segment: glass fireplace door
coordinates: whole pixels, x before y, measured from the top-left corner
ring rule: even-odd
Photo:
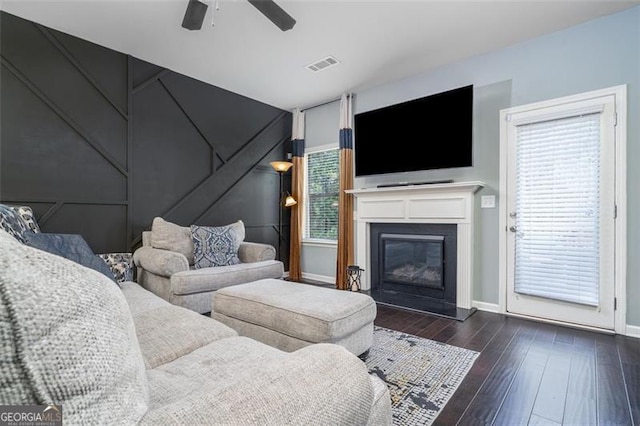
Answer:
[[[384,234],[380,235],[383,255],[382,268],[383,285],[387,283],[421,286],[438,289],[444,289],[444,236],[409,235],[399,234]]]

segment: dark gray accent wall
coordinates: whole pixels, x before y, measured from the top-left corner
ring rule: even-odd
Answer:
[[[44,232],[80,233],[96,252],[130,251],[140,244],[141,232],[149,228],[155,215],[179,224],[223,225],[242,218],[246,227],[246,240],[278,245],[278,176],[269,165],[270,161],[284,159],[290,146],[291,114],[282,110],[14,16],[1,11],[0,31],[1,90],[0,103],[0,203],[31,205]],[[282,248],[285,264],[288,246],[286,242]],[[284,234],[288,235],[287,217]]]

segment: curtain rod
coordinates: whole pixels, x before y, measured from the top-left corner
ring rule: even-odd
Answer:
[[[301,112],[304,111],[326,105],[341,100],[341,95],[340,97],[334,98],[323,102],[318,104],[312,105],[300,110]],[[351,97],[354,95],[350,93],[346,95],[349,97]]]

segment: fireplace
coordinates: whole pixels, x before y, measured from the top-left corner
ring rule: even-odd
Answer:
[[[449,316],[456,308],[457,285],[456,281],[457,237],[457,225],[445,224],[401,223],[370,223],[370,239],[371,295],[378,302],[391,304]]]
[[[474,206],[475,193],[485,185],[482,181],[405,185],[355,189],[346,191],[356,197],[356,263],[363,268],[362,289],[371,292],[378,302],[439,314],[463,321],[476,310],[472,306],[473,266]],[[443,243],[442,281],[437,280],[437,270],[432,264],[434,260],[429,260],[427,265],[418,266],[422,262],[412,261],[408,269],[381,271],[375,263],[380,249],[377,236],[371,235],[379,225],[445,225],[455,227],[455,236],[449,242],[446,236]],[[393,228],[384,232],[391,235],[389,243],[391,252],[427,245],[428,249],[420,248],[415,250],[430,250],[431,257],[438,257],[437,239],[410,239],[406,245],[400,245],[394,234],[407,235],[406,228],[397,231]],[[425,267],[430,278],[416,278],[412,271]],[[424,281],[411,289],[404,283],[408,279],[419,282]],[[443,236],[437,233],[418,231],[414,235]],[[379,276],[394,275],[380,284]],[[448,273],[456,277],[447,282]],[[455,254],[447,253],[454,246]],[[450,295],[446,292],[455,292]]]

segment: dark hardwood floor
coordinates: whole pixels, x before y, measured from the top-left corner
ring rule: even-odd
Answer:
[[[436,420],[435,425],[578,425],[640,425],[640,339],[609,335],[541,323],[479,311],[463,322],[443,318],[378,304],[376,325],[423,337],[476,351],[480,353],[469,373]]]

